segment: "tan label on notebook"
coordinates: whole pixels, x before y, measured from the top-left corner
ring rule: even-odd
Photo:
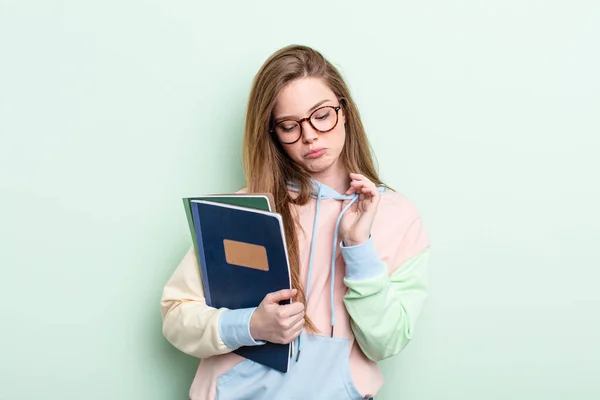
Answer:
[[[267,256],[265,247],[263,246],[225,239],[223,242],[226,257],[226,261],[230,264],[245,267],[266,271],[269,271]]]

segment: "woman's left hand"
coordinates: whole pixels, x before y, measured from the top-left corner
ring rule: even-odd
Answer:
[[[360,244],[368,240],[370,236],[372,226],[380,199],[380,193],[374,183],[361,174],[350,173],[351,182],[350,187],[346,194],[351,195],[358,192],[359,197],[346,212],[340,221],[339,232],[345,246],[352,246]],[[346,206],[350,200],[346,200],[342,205]]]

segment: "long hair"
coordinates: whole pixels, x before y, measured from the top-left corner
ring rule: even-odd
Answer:
[[[268,58],[259,70],[253,81],[247,107],[243,143],[243,160],[248,192],[255,193],[270,193],[274,196],[276,210],[280,213],[283,219],[291,270],[292,287],[298,290],[294,301],[306,302],[305,291],[301,284],[300,275],[300,259],[297,234],[299,228],[297,217],[292,211],[292,204],[301,205],[306,204],[310,198],[310,174],[291,160],[275,137],[270,132],[273,111],[278,95],[284,86],[294,80],[305,77],[321,78],[333,92],[342,106],[346,121],[346,139],[340,158],[347,171],[363,174],[377,185],[382,184],[375,167],[370,145],[357,109],[346,83],[337,69],[317,51],[309,47],[298,45],[291,45],[278,50]],[[287,186],[291,181],[299,185],[300,193],[292,196]],[[306,326],[313,331],[317,330],[306,315]]]

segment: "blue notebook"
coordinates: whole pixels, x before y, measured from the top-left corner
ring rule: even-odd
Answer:
[[[193,216],[191,210],[191,202],[195,200],[204,200],[213,202],[231,204],[247,208],[262,209],[262,210],[274,212],[274,200],[272,195],[267,193],[231,193],[227,194],[207,194],[199,196],[187,197],[182,198],[187,220],[193,243],[197,259],[198,257],[198,248]],[[197,263],[201,263],[199,259]]]
[[[192,200],[190,204],[198,249],[198,255],[206,301],[209,306],[216,308],[225,307],[231,309],[257,307],[268,293],[291,288],[291,276],[282,218],[277,213],[234,205],[203,200]],[[268,342],[262,345],[243,347],[233,351],[241,356],[283,372],[288,371],[293,344],[282,345]]]

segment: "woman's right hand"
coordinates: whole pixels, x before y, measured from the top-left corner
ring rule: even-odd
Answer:
[[[303,303],[297,302],[293,302],[290,304],[280,305],[279,302],[292,298],[296,295],[297,289],[285,289],[280,291],[267,294],[253,314],[250,323],[250,335],[257,341],[265,341],[282,344],[288,344],[297,338],[303,330],[305,312]]]

